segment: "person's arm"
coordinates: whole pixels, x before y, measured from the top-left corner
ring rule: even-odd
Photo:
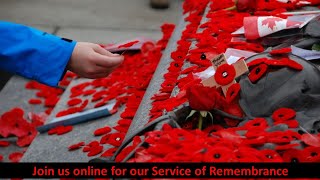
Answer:
[[[67,65],[76,44],[76,42],[64,40],[59,37],[23,25],[0,21],[0,69],[32,79],[51,86],[56,86],[64,74]]]
[[[73,41],[49,34],[27,26],[6,22],[0,21],[0,69],[26,77],[51,86],[57,86],[66,70],[70,70],[82,77],[91,78],[100,78],[105,77],[114,70],[117,66],[121,64],[124,58],[117,54],[113,54],[96,44],[83,42],[77,42]]]

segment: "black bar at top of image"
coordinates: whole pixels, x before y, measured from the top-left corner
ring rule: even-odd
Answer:
[[[0,178],[84,178],[103,177],[108,178],[112,177],[117,178],[198,178],[320,178],[320,163],[255,163],[0,163]]]

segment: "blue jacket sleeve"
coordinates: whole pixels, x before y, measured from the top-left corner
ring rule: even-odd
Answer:
[[[6,22],[0,21],[0,69],[32,79],[51,86],[57,86],[63,75],[76,43],[76,42],[67,40],[38,30],[27,26]]]

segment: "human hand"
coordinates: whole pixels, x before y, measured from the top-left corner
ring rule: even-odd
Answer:
[[[100,78],[108,76],[111,72],[123,62],[124,57],[120,55],[111,53],[103,48],[96,44],[84,42],[78,42],[75,47],[72,54],[67,67],[69,70],[77,74],[82,77],[94,79],[95,78]]]

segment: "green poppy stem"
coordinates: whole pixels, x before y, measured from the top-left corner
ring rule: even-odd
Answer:
[[[198,128],[200,130],[202,130],[203,118],[200,113],[199,117]]]
[[[237,10],[236,5],[233,6],[228,8],[223,9],[227,11]]]

